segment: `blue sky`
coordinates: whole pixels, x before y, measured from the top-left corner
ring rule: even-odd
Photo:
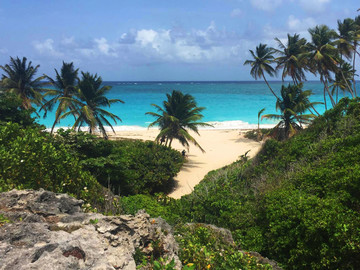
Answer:
[[[325,24],[336,29],[337,20],[360,15],[356,10],[360,7],[360,2],[353,0],[187,0],[178,1],[148,0],[95,1],[91,0],[64,1],[34,0],[0,0],[0,64],[9,63],[9,56],[25,56],[35,64],[40,64],[40,72],[53,76],[55,68],[59,69],[63,60],[67,62],[71,61],[82,70],[97,73],[107,80],[251,80],[248,66],[243,67],[243,62],[249,58],[248,50],[256,47],[260,42],[275,46],[274,37],[285,38],[287,33],[298,33],[308,38],[307,29],[318,24]]]

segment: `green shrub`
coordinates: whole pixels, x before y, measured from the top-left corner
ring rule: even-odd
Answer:
[[[184,266],[185,265],[195,265],[195,269],[249,269],[247,270],[256,269],[273,269],[269,264],[263,264],[259,262],[258,258],[246,252],[239,250],[233,243],[229,243],[220,233],[205,225],[197,224],[192,224],[179,227],[176,229],[177,240],[180,246],[180,252],[179,256]]]
[[[360,119],[360,99],[354,100],[344,99],[333,109],[328,111],[305,130],[285,142],[267,140],[263,148],[253,160],[247,162],[243,160],[208,174],[192,193],[176,201],[171,201],[167,208],[173,213],[182,217],[184,222],[200,222],[211,223],[231,230],[235,241],[244,249],[256,251],[281,263],[285,269],[356,269],[360,263]]]
[[[136,140],[132,140],[110,141],[97,138],[89,134],[81,132],[74,133],[69,130],[65,131],[59,129],[57,140],[70,146],[73,151],[74,155],[78,156],[84,168],[91,172],[103,186],[108,187],[115,193],[120,195],[128,195],[144,193],[151,194],[158,192],[168,191],[173,183],[173,178],[179,171],[184,161],[180,153],[176,151],[149,141],[144,142]]]
[[[68,193],[88,201],[98,201],[101,197],[101,187],[90,173],[83,169],[78,158],[73,156],[66,145],[57,143],[46,133],[36,128],[23,128],[18,124],[10,122],[0,126],[0,191],[6,191],[13,188],[20,189],[37,189],[41,188],[55,192]]]

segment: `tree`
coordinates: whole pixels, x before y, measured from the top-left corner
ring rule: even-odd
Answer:
[[[354,21],[354,34],[353,47],[354,51],[353,56],[353,69],[356,70],[355,68],[356,66],[356,56],[358,53],[357,49],[358,43],[360,39],[360,16],[357,16]],[[356,87],[355,74],[354,72],[353,79],[353,84],[355,98],[357,96]]]
[[[289,33],[287,36],[287,45],[283,44],[281,40],[277,38],[275,38],[280,49],[281,50],[275,49],[275,52],[280,55],[280,56],[275,59],[277,63],[276,70],[283,69],[282,77],[283,82],[286,76],[290,76],[295,84],[298,84],[307,79],[304,73],[305,66],[304,65],[301,57],[304,52],[304,48],[306,44],[306,39],[302,38],[297,34],[294,34],[292,37]]]
[[[46,94],[47,95],[55,96],[45,103],[42,107],[46,110],[50,109],[51,110],[53,106],[57,103],[59,103],[55,114],[55,120],[51,129],[52,134],[55,126],[59,121],[60,115],[69,109],[70,106],[73,111],[76,108],[66,99],[59,100],[63,97],[67,98],[71,98],[76,92],[76,86],[78,82],[78,69],[74,69],[73,63],[67,63],[63,62],[62,69],[61,67],[60,73],[55,69],[56,76],[55,80],[48,76],[46,77],[50,82],[56,89],[48,91]]]
[[[344,93],[347,91],[351,94],[353,98],[355,97],[353,91],[351,87],[352,80],[355,72],[351,64],[350,64],[346,62],[341,65],[339,69],[335,74],[335,80],[332,80],[332,85],[329,87],[332,87],[332,95],[336,94],[336,103],[338,103],[338,93],[339,87]]]
[[[312,103],[309,101],[309,97],[312,93],[311,90],[302,91],[303,84],[295,85],[290,85],[281,87],[281,95],[282,99],[278,99],[276,103],[276,109],[280,110],[280,114],[271,114],[263,115],[262,118],[280,120],[273,130],[272,135],[280,139],[285,139],[295,134],[299,130],[303,128],[303,124],[309,124],[315,116],[313,113],[307,114],[303,114],[313,105],[320,104],[316,102]]]
[[[124,104],[124,101],[117,99],[108,99],[105,95],[111,88],[111,86],[102,86],[102,78],[96,74],[92,75],[86,71],[86,73],[82,72],[82,77],[78,84],[78,88],[73,96],[74,97],[59,97],[59,102],[64,101],[68,102],[70,108],[74,108],[64,113],[58,118],[60,120],[72,114],[76,119],[72,129],[78,128],[78,131],[85,123],[89,128],[89,132],[92,133],[98,127],[104,138],[108,138],[104,125],[107,125],[115,132],[113,127],[107,118],[112,119],[116,125],[117,120],[122,121],[118,116],[103,109],[102,107],[106,106],[110,107],[113,104],[119,102]]]
[[[195,133],[199,135],[198,128],[200,126],[212,126],[203,122],[199,122],[204,116],[200,113],[206,108],[202,107],[198,107],[194,97],[188,94],[184,94],[180,91],[175,90],[170,94],[166,94],[167,98],[163,103],[163,108],[155,104],[150,104],[157,109],[158,113],[150,112],[145,113],[158,118],[148,126],[151,127],[157,125],[160,127],[160,132],[155,140],[158,142],[165,139],[165,145],[171,147],[173,139],[179,140],[182,145],[189,148],[189,141],[199,148],[203,152],[205,152],[193,137],[189,134],[188,130],[194,131]]]
[[[313,74],[320,74],[320,80],[324,85],[324,97],[325,109],[327,109],[326,96],[326,91],[330,98],[332,104],[334,107],[335,102],[329,90],[328,84],[331,77],[330,72],[335,72],[337,71],[340,60],[338,56],[338,50],[334,46],[333,42],[337,34],[334,30],[330,30],[326,25],[320,25],[308,30],[311,36],[311,42],[307,44],[306,62],[309,69]]]
[[[278,99],[278,97],[272,89],[267,80],[266,81],[265,73],[269,74],[272,78],[276,75],[276,71],[275,70],[271,65],[275,60],[274,55],[274,51],[271,47],[270,49],[266,44],[260,44],[256,48],[255,54],[252,50],[249,50],[253,58],[253,60],[246,60],[243,65],[250,65],[251,69],[250,73],[256,80],[261,77],[262,77],[267,85],[274,96]]]
[[[35,110],[34,108],[28,109],[24,109],[22,106],[22,101],[19,97],[14,94],[8,93],[4,93],[0,91],[0,127],[4,123],[11,122],[16,123],[24,127],[40,127],[40,125],[35,122],[35,118],[31,117],[31,115]]]
[[[265,108],[262,108],[258,113],[258,130],[257,135],[257,139],[259,142],[261,138],[260,131],[261,133],[260,128],[260,118],[261,114],[265,111]]]
[[[34,67],[31,61],[27,63],[27,58],[23,56],[22,60],[17,57],[16,59],[10,57],[10,63],[0,67],[0,68],[6,73],[2,75],[1,84],[3,91],[14,94],[19,97],[22,101],[22,107],[25,109],[29,109],[33,107],[32,104],[34,104],[41,107],[43,98],[42,92],[47,91],[44,87],[50,83],[43,81],[46,77],[46,75],[35,78],[37,71],[40,66],[38,65]]]

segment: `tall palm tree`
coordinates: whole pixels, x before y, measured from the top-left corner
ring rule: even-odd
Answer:
[[[72,97],[60,97],[59,101],[65,101],[71,104],[70,108],[74,108],[64,113],[58,118],[60,120],[70,115],[74,115],[76,118],[73,128],[78,128],[78,131],[84,125],[89,126],[89,132],[92,133],[98,127],[104,138],[108,138],[104,125],[108,125],[115,132],[113,127],[107,118],[112,119],[116,125],[117,120],[122,121],[118,116],[103,109],[104,105],[110,107],[110,105],[119,102],[124,104],[124,101],[117,99],[108,99],[105,95],[111,88],[111,86],[102,86],[102,78],[96,74],[92,75],[86,71],[86,73],[82,72],[82,77],[79,82],[78,87],[75,93]]]
[[[347,91],[351,94],[354,99],[354,93],[351,87],[353,76],[355,72],[351,64],[350,64],[346,62],[341,65],[339,69],[335,74],[335,80],[332,80],[332,85],[329,87],[332,87],[332,92],[333,96],[336,92],[336,104],[338,101],[338,89],[342,90],[345,93]]]
[[[261,138],[260,129],[260,118],[261,114],[265,111],[266,108],[262,108],[258,113],[258,128],[257,135],[257,139],[259,142]]]
[[[60,100],[61,97],[71,98],[76,92],[76,87],[79,80],[78,77],[78,70],[80,69],[75,69],[73,63],[67,63],[63,62],[63,64],[61,68],[60,73],[55,69],[56,76],[55,80],[48,76],[45,76],[56,89],[49,91],[44,96],[49,95],[54,96],[42,106],[42,109],[48,110],[49,109],[51,110],[53,106],[57,103],[59,103],[55,114],[55,120],[53,124],[51,130],[52,134],[55,126],[59,121],[60,115],[66,111],[70,107],[74,110],[74,106],[65,99]]]
[[[355,22],[352,18],[347,18],[342,21],[338,19],[338,32],[337,39],[335,42],[340,53],[341,59],[343,55],[344,56],[348,59],[352,59],[352,55],[354,50],[353,44],[355,32]]]
[[[273,130],[273,135],[280,139],[285,139],[295,134],[299,130],[303,128],[303,124],[309,124],[315,115],[311,113],[307,114],[303,114],[312,106],[320,103],[312,103],[309,101],[309,97],[312,93],[311,90],[302,91],[303,84],[295,85],[289,85],[287,86],[282,85],[281,92],[281,97],[283,98],[277,100],[276,105],[276,109],[280,110],[280,114],[271,114],[263,115],[262,118],[280,120]]]
[[[148,126],[151,127],[157,125],[160,127],[160,132],[155,140],[158,142],[163,139],[166,139],[165,145],[171,146],[173,139],[179,140],[182,145],[189,148],[189,142],[200,148],[201,151],[204,152],[203,148],[199,145],[195,139],[189,134],[188,130],[194,131],[195,133],[199,135],[198,128],[200,126],[212,126],[203,122],[199,122],[204,116],[200,113],[206,108],[202,107],[198,107],[194,97],[188,94],[184,94],[180,91],[175,90],[170,94],[166,94],[167,98],[163,103],[163,108],[155,104],[150,104],[157,109],[158,113],[152,112],[145,113],[158,118]]]
[[[326,96],[326,92],[327,92],[333,106],[335,106],[335,101],[333,97],[330,92],[328,84],[331,77],[331,72],[336,72],[340,61],[337,48],[335,47],[333,42],[337,34],[334,30],[330,30],[326,25],[320,25],[308,30],[311,36],[311,42],[307,44],[306,62],[309,69],[313,74],[320,74],[320,80],[324,85],[324,97],[325,109],[327,109]]]
[[[353,58],[353,69],[356,70],[355,68],[356,66],[356,56],[358,53],[358,44],[360,40],[360,15],[358,16],[356,16],[354,22],[354,34],[353,47],[354,51]],[[353,79],[353,86],[355,98],[357,96],[356,83],[355,77],[355,73],[354,72]]]
[[[34,67],[31,61],[27,62],[27,58],[23,56],[22,60],[17,57],[15,59],[10,56],[10,63],[0,67],[0,68],[6,73],[2,75],[1,81],[1,85],[2,89],[6,92],[13,93],[19,97],[22,101],[22,107],[25,109],[31,109],[33,104],[37,106],[41,106],[43,99],[43,92],[49,90],[44,88],[49,83],[43,80],[47,77],[46,76],[42,76],[35,78],[38,70],[40,66],[38,65]]]
[[[339,51],[341,61],[339,65],[339,69],[336,73],[337,78],[335,78],[335,82],[346,82],[349,91],[352,95],[354,97],[352,88],[350,90],[351,82],[349,83],[345,75],[341,72],[345,71],[349,71],[352,69],[347,65],[344,70],[342,66],[346,63],[342,60],[344,55],[346,59],[351,60],[354,52],[355,54],[353,43],[355,38],[356,32],[356,25],[354,19],[348,18],[342,21],[338,19],[338,31],[339,33],[335,42]],[[338,100],[338,94],[339,84],[336,87],[336,104]],[[343,91],[346,89],[340,87]],[[340,79],[340,76],[344,78]]]
[[[269,84],[265,76],[265,72],[266,73],[270,75],[270,77],[274,77],[276,74],[276,70],[270,65],[275,62],[274,54],[274,50],[266,45],[267,44],[261,44],[260,42],[259,46],[256,47],[256,51],[249,50],[253,58],[253,60],[246,60],[243,65],[250,65],[251,69],[250,73],[256,80],[261,77],[262,77],[267,85],[274,96],[278,99],[278,97],[273,90]]]
[[[285,45],[280,39],[276,38],[275,39],[277,42],[280,49],[281,50],[275,49],[275,52],[281,56],[276,58],[277,65],[276,70],[283,69],[282,77],[283,82],[286,76],[290,76],[295,84],[298,84],[306,80],[306,77],[304,71],[306,68],[304,65],[301,57],[304,52],[304,49],[307,42],[305,38],[300,38],[299,34],[294,34],[292,37],[289,33],[287,36],[287,44]]]

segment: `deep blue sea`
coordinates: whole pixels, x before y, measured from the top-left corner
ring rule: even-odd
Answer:
[[[104,84],[113,86],[107,98],[118,98],[124,101],[126,104],[114,104],[108,110],[122,118],[122,122],[116,124],[117,129],[131,129],[136,127],[145,127],[156,119],[144,113],[151,111],[157,111],[150,104],[162,105],[162,103],[166,98],[166,93],[170,93],[173,90],[179,90],[194,96],[199,106],[206,108],[203,112],[205,122],[211,122],[218,128],[246,128],[253,127],[257,122],[257,115],[259,110],[266,108],[264,114],[271,113],[276,113],[275,106],[275,99],[264,82],[257,81],[245,82],[104,82]],[[312,90],[314,94],[310,99],[312,101],[323,101],[323,87],[321,83],[317,82],[307,82],[304,86],[304,90]],[[46,119],[40,119],[40,122],[50,128],[54,120],[54,112],[50,112]],[[58,127],[66,127],[73,125],[73,118],[70,117],[61,121]],[[271,85],[276,93],[280,92],[282,82],[272,82]],[[315,108],[321,113],[324,112],[324,105],[319,105]],[[261,124],[275,124],[268,120],[263,120]]]

